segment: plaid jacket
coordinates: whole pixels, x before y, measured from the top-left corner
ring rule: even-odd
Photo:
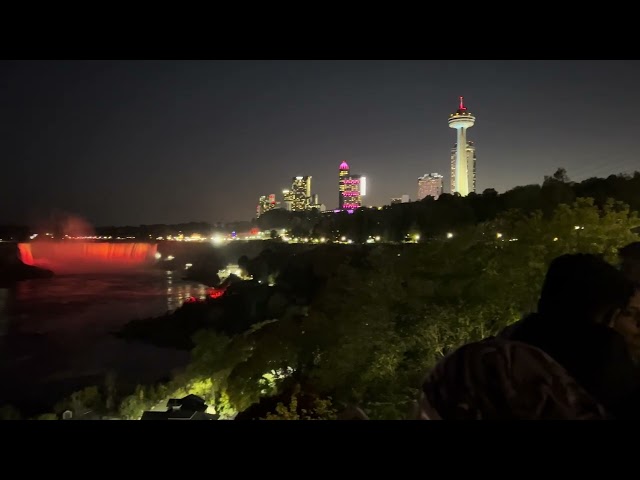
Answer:
[[[600,420],[609,418],[607,412],[556,362],[541,350],[527,344],[502,338],[492,337],[481,341],[464,345],[440,361],[423,382],[418,415],[419,419],[470,420]]]

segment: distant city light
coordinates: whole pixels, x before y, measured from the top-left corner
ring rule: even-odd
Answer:
[[[447,237],[448,239],[453,238],[454,234],[453,236],[453,233],[449,232],[448,234],[447,232]]]
[[[157,252],[155,254],[155,258],[157,259],[161,259],[162,256],[161,253]]]
[[[502,233],[497,233],[496,236],[498,239],[502,238],[503,234],[502,236]]]
[[[215,245],[219,245],[223,243],[224,243],[224,238],[220,235],[214,235],[211,239],[212,243]]]

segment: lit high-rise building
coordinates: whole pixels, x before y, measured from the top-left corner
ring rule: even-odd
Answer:
[[[277,203],[276,201],[275,194],[271,194],[265,197],[264,195],[259,198],[259,202],[257,206],[256,216],[257,218],[268,211],[273,209],[277,207]]]
[[[463,97],[460,97],[460,104],[458,110],[454,113],[449,115],[448,126],[457,130],[457,141],[455,145],[455,163],[452,167],[452,188],[451,193],[458,193],[463,196],[465,196],[475,189],[475,148],[473,155],[473,165],[468,160],[468,143],[466,139],[466,131],[475,124],[475,118],[467,109],[464,105]]]
[[[292,179],[292,187],[290,192],[291,210],[294,211],[303,211],[309,209],[311,202],[311,176],[297,176]]]
[[[291,211],[294,198],[294,195],[292,191],[288,189],[284,189],[282,192],[284,201],[284,209],[288,211]]]
[[[360,175],[350,174],[349,166],[344,160],[339,167],[339,210],[354,210],[362,206],[362,196],[366,195],[366,177]]]
[[[338,208],[342,210],[344,200],[343,193],[345,190],[345,186],[344,181],[349,175],[349,170],[350,172],[349,165],[344,160],[339,167],[339,201]]]
[[[418,178],[418,190],[417,199],[421,200],[428,196],[430,196],[437,200],[443,191],[443,176],[436,173],[426,174],[423,176]]]
[[[310,205],[310,209],[313,209],[322,212],[326,211],[326,207],[325,205],[320,203],[318,194],[313,194],[312,197],[312,201]]]
[[[476,192],[476,154],[474,142],[470,141],[467,141],[466,156],[469,179],[468,178],[469,186],[469,192]],[[451,193],[455,192],[456,169],[457,153],[457,144],[454,144],[454,146],[451,150],[451,154],[450,158],[451,162],[451,180],[450,189]]]
[[[343,199],[342,204],[342,210],[354,210],[362,206],[361,185],[361,181],[362,177],[359,175],[350,175],[343,180],[344,186],[344,190],[342,194]]]

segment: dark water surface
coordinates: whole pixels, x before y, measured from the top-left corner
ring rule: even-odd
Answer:
[[[107,371],[113,371],[123,387],[157,381],[168,376],[172,369],[183,367],[189,361],[189,353],[120,340],[109,334],[134,319],[161,315],[180,306],[187,296],[204,297],[205,287],[201,284],[181,280],[172,272],[153,270],[126,273],[63,275],[52,278],[23,281],[10,289],[0,289],[0,405],[8,403],[36,411],[85,386],[102,384]]]

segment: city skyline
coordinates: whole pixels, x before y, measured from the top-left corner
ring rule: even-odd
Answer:
[[[518,185],[537,183],[561,166],[575,180],[640,169],[640,161],[627,154],[634,146],[633,124],[612,122],[622,107],[633,110],[640,101],[636,86],[640,73],[638,61],[23,61],[2,61],[0,71],[4,89],[0,89],[0,138],[8,165],[0,181],[0,223],[32,224],[55,209],[77,214],[95,225],[245,220],[253,217],[258,196],[280,190],[292,175],[313,175],[314,190],[328,209],[336,207],[335,166],[344,159],[371,181],[366,205],[387,205],[390,199],[415,190],[415,176],[427,171],[447,173],[452,131],[444,123],[461,94],[479,120],[471,135],[481,149],[476,192],[492,187],[501,193]]]

